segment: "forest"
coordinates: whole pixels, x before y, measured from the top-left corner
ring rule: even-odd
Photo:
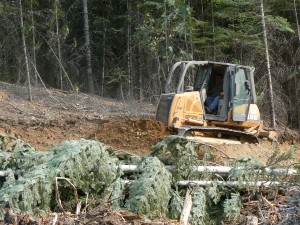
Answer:
[[[162,91],[170,67],[177,61],[190,60],[205,60],[234,63],[256,67],[255,79],[258,104],[267,123],[271,121],[270,107],[273,100],[276,122],[300,129],[300,85],[299,81],[300,61],[300,31],[298,19],[300,8],[300,0],[117,0],[73,0],[69,1],[51,0],[0,0],[0,31],[0,81],[28,86],[29,98],[36,98],[32,87],[55,88],[75,92],[84,92],[101,96],[119,99],[123,101],[157,102]],[[270,99],[270,85],[273,99]],[[262,21],[266,21],[264,27]]]

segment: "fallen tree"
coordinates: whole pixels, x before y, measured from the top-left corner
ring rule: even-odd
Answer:
[[[15,208],[24,211],[37,213],[36,210],[49,211],[52,195],[55,190],[54,187],[56,177],[68,177],[76,187],[85,193],[87,192],[96,193],[101,193],[101,199],[107,199],[106,195],[110,195],[113,190],[116,180],[123,174],[119,167],[119,161],[116,157],[111,157],[106,146],[96,141],[80,140],[78,141],[67,141],[55,146],[42,156],[39,152],[35,157],[31,151],[27,159],[25,153],[21,155],[13,153],[8,155],[5,159],[10,162],[5,165],[3,169],[17,169],[23,171],[16,179],[12,170],[8,170],[9,174],[1,186],[0,201],[5,202],[10,204],[11,208]],[[16,164],[14,162],[19,159],[15,157],[22,157],[21,161],[25,164],[20,163]],[[30,165],[26,161],[31,160]]]
[[[97,141],[88,140],[66,141],[54,146],[46,152],[37,152],[28,144],[10,137],[1,137],[0,148],[0,170],[4,172],[5,177],[0,178],[0,204],[8,204],[15,212],[22,211],[32,214],[40,214],[55,210],[72,210],[81,201],[86,201],[86,194],[94,197],[89,204],[96,205],[103,205],[108,203],[113,208],[129,207],[132,212],[154,219],[163,219],[168,217],[179,220],[183,207],[184,197],[187,189],[179,185],[189,186],[192,203],[189,219],[193,224],[211,224],[221,222],[210,213],[212,208],[223,206],[223,220],[236,221],[240,217],[242,196],[238,192],[242,190],[251,193],[259,193],[261,185],[266,184],[273,190],[278,189],[281,184],[285,184],[285,188],[298,182],[299,173],[296,169],[285,168],[275,169],[277,164],[267,167],[253,158],[240,158],[233,160],[231,164],[225,167],[210,167],[206,159],[199,162],[197,151],[201,148],[206,149],[207,146],[196,144],[179,137],[170,137],[154,146],[152,156],[142,158],[134,157],[135,166],[124,166],[125,163],[131,163],[131,158],[118,155],[115,150]],[[275,155],[270,157],[272,162],[277,162],[291,156],[289,152],[284,155]],[[133,174],[124,174],[125,169],[130,170]],[[126,162],[120,160],[126,158]],[[129,180],[131,185],[127,186]],[[76,195],[71,195],[72,191]],[[204,154],[204,158],[208,156]]]

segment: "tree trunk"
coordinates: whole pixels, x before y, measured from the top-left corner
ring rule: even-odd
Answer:
[[[300,46],[300,30],[298,18],[297,12],[297,8],[295,0],[294,1],[294,9],[296,22],[297,30],[299,44]]]
[[[122,80],[120,78],[119,83],[120,96],[123,102],[125,102],[123,90]]]
[[[211,0],[211,11],[212,19],[211,17],[212,21],[212,26],[213,42],[213,58],[215,62],[216,60],[216,50],[215,35],[215,25],[214,16],[213,1]]]
[[[133,81],[132,74],[132,58],[131,37],[132,39],[131,34],[132,36],[131,31],[132,27],[131,20],[131,4],[130,0],[127,0],[128,19],[127,30],[127,55],[128,73],[128,97],[131,98],[132,96],[132,85]]]
[[[180,220],[179,224],[182,225],[186,225],[188,224],[188,220],[192,206],[192,199],[189,188],[186,193],[186,195],[183,207],[180,218]]]
[[[165,30],[165,51],[166,57],[167,71],[171,70],[170,69],[169,64],[168,49],[169,45],[168,32],[168,21],[165,21],[165,28],[164,26]],[[165,1],[164,6],[164,12],[167,20],[167,6]]]
[[[91,61],[91,54],[90,41],[89,28],[88,13],[87,0],[82,0],[83,7],[84,23],[84,32],[85,40],[86,60],[87,68],[86,72],[87,74],[88,88],[88,92],[92,94],[94,94],[94,88],[93,79]]]
[[[35,28],[33,12],[33,7],[32,0],[31,1],[31,17],[32,33],[32,42],[33,48],[32,46],[33,50],[33,58],[34,74],[34,85],[36,86],[38,83],[38,75],[36,69],[37,68],[36,61],[36,49],[35,32]]]
[[[141,71],[141,59],[140,61],[141,55],[140,47],[139,44],[137,48],[138,48],[137,62],[137,66],[139,81],[139,101],[142,102],[143,100],[143,79]]]
[[[61,65],[62,65],[61,47],[60,42],[59,29],[58,14],[58,10],[57,3],[58,5],[58,0],[55,0],[55,14],[56,30],[57,42],[58,58],[59,62],[60,60],[59,69],[59,77],[58,75],[59,81],[59,88],[62,89],[63,89],[63,73]]]
[[[29,100],[32,101],[31,84],[30,78],[29,63],[28,59],[26,43],[24,31],[23,13],[22,6],[22,0],[19,0],[20,19],[20,23],[21,33],[23,47],[24,55],[26,70],[27,78],[28,88]]]
[[[106,29],[104,24],[103,42],[103,46],[102,59],[102,74],[101,89],[101,96],[103,96],[104,92],[104,88],[105,72],[105,62],[106,64],[105,59],[106,55],[105,53],[106,37]]]
[[[265,49],[265,55],[267,63],[268,80],[269,92],[270,107],[271,121],[271,127],[274,128],[275,128],[276,124],[275,123],[275,118],[276,120],[275,113],[274,102],[273,93],[272,80],[270,64],[269,53],[267,35],[267,33],[265,21],[264,9],[263,0],[260,0],[261,6],[261,13],[263,30],[263,34]]]
[[[300,129],[300,114],[299,97],[299,88],[298,79],[296,75],[295,77],[295,88],[296,104],[296,109],[297,121],[298,129]],[[295,0],[293,1],[294,5],[294,9],[296,22],[298,38],[299,45],[300,47],[300,30],[298,18],[296,2]]]
[[[141,70],[142,72],[141,66],[142,68],[141,59],[141,48],[140,43],[138,43],[137,48],[137,55],[136,59],[137,63],[137,71],[138,77],[139,81],[138,79],[139,93],[139,101],[142,102],[143,100],[143,78],[142,74]],[[138,19],[138,24],[142,23],[141,22],[140,19],[140,12],[138,7],[137,12],[138,16],[137,21]]]

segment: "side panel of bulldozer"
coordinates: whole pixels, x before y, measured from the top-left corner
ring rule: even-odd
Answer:
[[[205,114],[200,99],[200,94],[197,90],[196,92],[187,92],[176,94],[163,94],[160,100],[157,117],[161,118],[160,120],[167,124],[169,128],[176,129],[178,134],[182,136],[188,136],[191,134],[194,136],[202,136],[214,137],[226,135],[233,136],[246,139],[253,143],[257,142],[257,137],[261,122],[259,118],[259,112],[257,106],[251,103],[248,116],[253,118],[243,122],[232,121],[232,116],[230,110],[228,117],[231,118],[229,121],[205,121]]]
[[[232,120],[232,113],[233,112],[229,111],[228,116],[228,121],[219,121],[215,120],[207,121],[205,119],[205,115],[200,99],[200,95],[198,91],[194,92],[187,92],[176,94],[166,94],[162,95],[159,105],[157,117],[160,121],[164,122],[168,127],[177,129],[183,126],[189,125],[208,126],[215,126],[240,130],[246,130],[252,128],[257,128],[260,124],[260,116],[258,108],[256,104],[251,104],[249,108],[248,121],[238,122]],[[242,105],[238,107],[242,107]],[[236,110],[239,111],[239,109]]]
[[[165,94],[161,94],[159,101],[159,103],[157,107],[156,116],[156,120],[163,122],[166,125],[170,124],[169,123],[169,118],[171,105],[172,105],[175,94],[176,93],[169,93]]]
[[[198,91],[193,91],[195,92],[191,92],[177,93],[178,94],[173,93],[161,94],[159,102],[157,109],[156,115],[156,119],[162,122],[170,128],[178,128],[188,123],[188,121],[194,121],[194,124],[203,125],[203,116],[204,114],[200,99],[200,95]]]

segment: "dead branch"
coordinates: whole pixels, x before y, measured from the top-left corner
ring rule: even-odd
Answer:
[[[218,148],[215,146],[202,142],[201,143],[201,144],[212,148],[220,152],[225,155],[228,159],[232,159],[232,160],[236,158],[233,158],[228,155],[223,151],[219,148]]]
[[[56,177],[56,195],[58,203],[61,209],[64,211],[64,209],[61,202],[60,197],[58,184],[58,180],[65,180],[71,187],[73,191],[75,198],[76,207],[78,204],[78,197],[77,190],[76,188],[68,178],[62,177]]]
[[[186,195],[183,207],[180,218],[180,220],[179,224],[182,225],[187,225],[188,223],[188,219],[192,206],[192,198],[190,193],[190,189],[187,189]]]

